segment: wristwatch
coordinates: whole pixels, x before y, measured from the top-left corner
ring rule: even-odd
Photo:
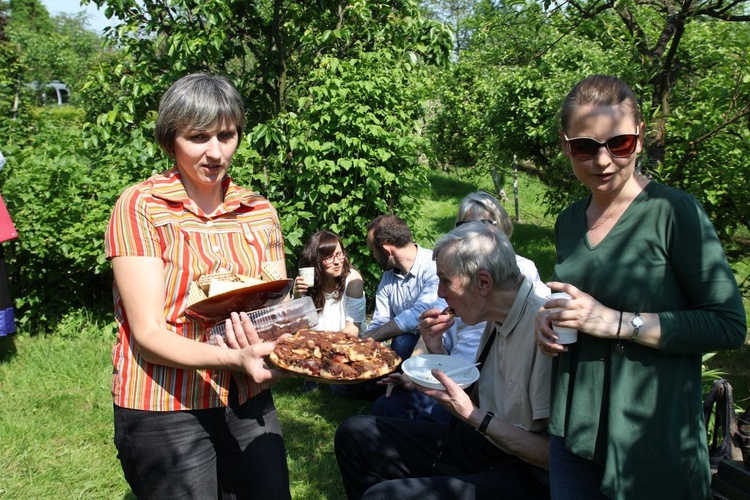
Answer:
[[[633,332],[631,337],[629,340],[633,343],[637,338],[639,334],[640,328],[645,324],[642,318],[638,312],[635,312],[633,317],[631,320],[631,324],[633,328]]]

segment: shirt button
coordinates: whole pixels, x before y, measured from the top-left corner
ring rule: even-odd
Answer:
[[[214,252],[219,252],[221,249],[221,247],[217,245],[216,246],[212,246],[214,247],[212,248]]]
[[[218,270],[218,272],[223,273],[224,273],[228,272],[227,268],[226,268],[222,266]]]
[[[210,227],[213,226],[213,221],[209,220],[206,223],[206,225]]]

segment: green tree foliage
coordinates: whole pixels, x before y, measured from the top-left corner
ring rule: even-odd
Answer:
[[[560,153],[557,116],[563,98],[575,82],[593,73],[615,74],[631,84],[639,97],[647,125],[643,168],[661,182],[692,192],[704,205],[726,244],[737,228],[750,228],[750,199],[745,188],[748,182],[748,153],[750,149],[750,64],[745,47],[750,43],[750,21],[744,1],[695,3],[631,1],[627,2],[575,1],[560,3],[499,4],[484,0],[474,12],[470,39],[444,85],[435,120],[430,126],[432,143],[452,146],[447,150],[434,149],[435,156],[450,163],[455,156],[467,158],[477,166],[509,169],[513,159],[540,172],[551,187],[546,199],[552,213],[583,193]],[[478,110],[478,114],[468,119],[460,113],[464,110]]]
[[[100,46],[99,36],[85,28],[85,16],[50,16],[38,0],[13,0],[0,3],[0,135],[0,146],[8,162],[0,177],[2,193],[20,235],[18,239],[4,245],[15,301],[23,325],[32,321],[41,328],[64,309],[94,304],[96,300],[106,296],[111,280],[104,281],[97,272],[103,267],[101,248],[102,221],[106,221],[105,207],[97,206],[97,196],[106,196],[107,190],[100,176],[111,182],[118,177],[109,172],[92,169],[90,159],[82,148],[81,112],[72,107],[37,108],[34,82],[45,83],[57,79],[64,80],[73,90],[87,71]]]
[[[329,228],[342,234],[355,264],[363,270],[371,288],[379,275],[364,242],[366,223],[377,215],[391,210],[409,219],[416,211],[420,190],[426,188],[425,166],[417,161],[424,146],[417,123],[424,118],[426,86],[429,82],[429,67],[446,63],[452,46],[451,33],[440,24],[423,18],[415,1],[314,2],[222,0],[118,1],[97,3],[123,21],[107,31],[109,49],[98,55],[95,71],[89,71],[81,88],[82,116],[70,108],[45,110],[29,118],[35,132],[3,149],[8,158],[3,195],[22,235],[9,251],[8,264],[13,273],[16,301],[22,320],[42,327],[70,308],[110,302],[111,273],[102,251],[103,234],[114,202],[125,187],[171,165],[169,159],[159,151],[152,137],[158,101],[170,84],[188,72],[205,71],[226,75],[243,94],[251,123],[235,158],[232,175],[240,183],[267,195],[280,211],[291,269],[301,245],[315,230]]]
[[[5,245],[9,273],[12,277],[15,305],[20,314],[21,325],[33,330],[45,328],[49,321],[55,321],[65,310],[109,305],[111,280],[101,273],[107,264],[102,253],[102,237],[111,206],[103,201],[116,195],[112,186],[118,178],[117,173],[92,168],[80,147],[82,140],[81,127],[82,113],[74,107],[42,108],[34,118],[36,130],[29,142],[18,146],[10,143],[3,150],[9,159],[2,175],[6,177],[2,189],[4,198],[19,234],[19,238]]]
[[[10,0],[9,7],[11,13],[7,27],[7,37],[16,44],[25,68],[21,78],[23,85],[36,82],[42,85],[56,79],[64,82],[74,91],[78,89],[80,80],[84,77],[101,48],[101,37],[86,28],[87,19],[84,12],[74,15],[63,14],[51,17],[44,6],[37,0]]]

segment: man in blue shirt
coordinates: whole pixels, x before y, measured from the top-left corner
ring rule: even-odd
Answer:
[[[438,280],[431,250],[421,247],[413,242],[411,231],[404,220],[394,215],[380,215],[367,225],[367,246],[384,271],[376,293],[376,302],[373,317],[367,329],[360,337],[382,341],[391,340],[391,347],[404,359],[409,358],[419,338],[418,325],[420,314],[427,309],[446,307],[445,302],[437,297]]]

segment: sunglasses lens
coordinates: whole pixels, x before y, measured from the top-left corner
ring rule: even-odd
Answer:
[[[568,140],[569,150],[572,157],[578,160],[589,160],[595,157],[599,149],[606,144],[607,149],[613,157],[622,158],[629,156],[636,150],[638,135],[634,134],[627,134],[612,137],[605,142],[607,143],[602,143],[590,138],[576,138]]]
[[[594,157],[600,147],[600,144],[594,140],[589,138],[576,138],[568,141],[570,154],[574,158],[580,160],[588,160]]]
[[[635,150],[637,142],[637,135],[620,135],[610,138],[607,142],[608,149],[612,156],[617,157],[626,157],[632,154]]]

